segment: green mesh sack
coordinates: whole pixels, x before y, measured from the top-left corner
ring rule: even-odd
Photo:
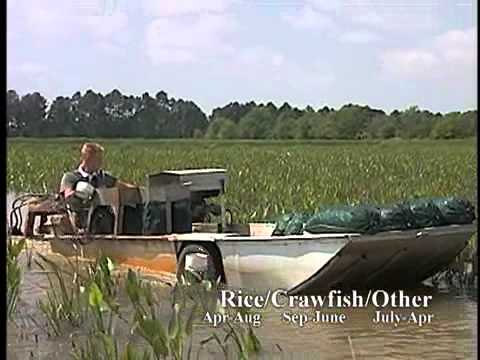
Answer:
[[[413,215],[415,220],[415,228],[431,227],[440,226],[446,225],[447,223],[440,210],[431,199],[415,199],[408,201],[404,202],[403,205],[409,208]]]
[[[369,234],[377,232],[380,221],[380,212],[378,208],[368,205],[356,205],[354,206],[343,206],[326,209],[317,213],[310,217],[304,227],[304,230],[311,233],[339,233],[348,232],[369,233]]]
[[[306,214],[295,213],[292,213],[281,216],[276,222],[276,227],[272,235],[299,235],[303,234],[303,230],[305,222],[307,221],[310,216]]]
[[[448,224],[468,224],[472,223],[475,219],[475,209],[472,203],[465,199],[450,197],[445,198],[438,198],[432,199],[432,201],[440,211],[447,225]]]
[[[287,214],[283,215],[275,221],[276,225],[275,229],[272,234],[273,235],[284,235],[287,227],[288,223],[293,216],[295,214],[291,213],[293,214]]]
[[[416,224],[414,216],[409,207],[402,204],[395,204],[388,206],[382,207],[380,210],[380,216],[378,228],[379,232],[385,231],[402,230],[406,230],[410,229],[415,228]]]
[[[310,215],[306,214],[294,214],[294,215],[289,221],[285,230],[285,235],[299,235],[303,234],[305,222],[306,223],[310,217]]]

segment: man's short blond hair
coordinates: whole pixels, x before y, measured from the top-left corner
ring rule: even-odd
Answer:
[[[100,144],[96,143],[85,143],[82,145],[81,152],[81,159],[84,160],[91,157],[92,155],[94,156],[98,154],[104,153],[104,149]]]

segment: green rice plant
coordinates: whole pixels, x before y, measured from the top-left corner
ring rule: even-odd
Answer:
[[[89,277],[88,281],[89,285],[88,292],[89,306],[93,313],[95,322],[95,327],[97,331],[105,335],[112,335],[113,333],[115,316],[121,316],[119,312],[119,305],[116,299],[118,291],[118,285],[114,282],[112,272],[114,269],[114,265],[111,259],[107,257],[101,256],[96,264],[89,266]]]
[[[151,347],[156,358],[181,359],[190,359],[192,355],[193,330],[195,322],[203,318],[207,311],[220,312],[225,309],[219,307],[217,292],[219,284],[207,281],[195,282],[188,275],[175,287],[173,295],[173,311],[167,326],[163,325],[156,312],[156,301],[152,293],[152,289],[148,284],[141,282],[133,271],[129,271],[127,282],[127,291],[134,308],[135,330]],[[240,326],[234,326],[227,323],[223,342],[215,332],[206,339],[201,341],[197,354],[198,359],[201,352],[208,343],[215,339],[224,354],[233,353],[239,359],[247,359],[254,354],[258,354],[261,350],[261,345],[253,330],[249,325],[246,329]]]
[[[212,341],[215,341],[221,349],[226,359],[231,357],[228,355],[232,352],[237,355],[238,360],[246,360],[261,353],[262,347],[261,342],[255,334],[254,331],[249,324],[246,329],[242,327],[235,326],[227,322],[226,324],[226,328],[222,329],[226,332],[225,338],[221,341],[217,334],[212,335],[206,339],[201,341],[201,347],[199,351],[201,351],[205,345]],[[234,350],[229,352],[229,342],[230,338],[234,345],[235,345]]]
[[[50,287],[46,295],[46,300],[39,300],[38,305],[40,310],[45,316],[47,320],[49,329],[57,336],[61,334],[65,323],[73,327],[79,327],[86,320],[88,312],[88,305],[85,288],[85,284],[81,282],[77,270],[72,274],[61,269],[59,265],[42,254],[37,254],[42,261],[36,261],[37,265],[44,271],[48,271],[47,276]]]
[[[79,328],[89,328],[85,341],[79,346],[72,342],[74,348],[71,354],[74,359],[89,360],[97,359],[108,360],[139,359],[191,359],[193,351],[193,330],[195,321],[203,317],[204,311],[219,311],[216,293],[219,285],[204,281],[198,284],[189,285],[187,281],[177,287],[173,295],[172,312],[166,322],[159,314],[160,303],[150,283],[138,279],[137,274],[130,269],[127,275],[125,289],[133,310],[133,315],[130,321],[122,317],[117,300],[119,293],[118,285],[113,279],[114,266],[110,259],[102,256],[96,263],[87,265],[86,270],[66,259],[72,271],[67,270],[45,256],[38,254],[42,262],[36,261],[42,269],[51,271],[47,276],[50,283],[50,288],[47,293],[47,299],[39,302],[40,309],[47,319],[50,331],[55,335],[60,335],[65,332],[67,326]],[[222,342],[216,334],[200,342],[197,359],[205,345],[216,338],[223,352],[236,354],[239,359],[248,359],[250,355],[258,353],[262,347],[251,326],[246,329],[227,325],[226,334]],[[145,341],[147,347],[137,348],[128,343],[123,352],[119,351],[119,343],[115,335],[115,319],[120,319],[131,328],[131,332]]]
[[[182,275],[178,282],[175,285],[172,292],[173,298],[173,304],[179,304],[183,308],[194,305],[198,307],[198,313],[201,318],[208,312],[222,312],[225,310],[220,307],[217,295],[220,288],[220,278],[215,282],[204,280],[199,281],[199,279],[192,273],[186,270]]]
[[[194,317],[196,309],[196,304],[190,309],[183,308],[179,303],[173,305],[173,313],[166,327],[159,318],[157,312],[158,306],[158,301],[153,294],[151,286],[147,283],[141,282],[133,271],[129,270],[127,278],[126,291],[134,309],[134,324],[133,328],[136,334],[142,337],[151,347],[154,355],[156,359],[166,358],[170,358],[178,360],[183,359],[185,355],[189,359],[192,349],[192,344],[191,340]],[[186,346],[187,339],[190,340]]]
[[[36,261],[41,269],[50,271],[47,275],[50,287],[46,295],[46,300],[40,300],[38,305],[41,311],[46,317],[49,329],[58,337],[65,329],[65,325],[78,328],[88,320],[93,320],[96,329],[105,334],[112,333],[114,314],[118,312],[119,307],[115,300],[116,286],[112,278],[113,264],[111,260],[102,256],[95,264],[90,264],[84,269],[77,263],[73,264],[69,259],[65,259],[70,266],[70,272],[42,254],[38,254],[42,262]],[[106,311],[110,312],[105,320],[104,314]]]
[[[256,141],[228,141],[99,140],[106,148],[105,167],[118,177],[145,186],[147,175],[170,169],[209,167],[221,167],[227,170],[229,177],[225,199],[228,208],[233,209],[234,222],[265,221],[284,213],[297,212],[312,212],[324,206],[362,202],[379,203],[397,202],[415,196],[460,196],[473,200],[476,196],[476,148],[474,139],[455,141],[400,141],[394,142]],[[40,148],[34,140],[9,140],[7,174],[9,191],[43,191],[43,183],[51,191],[57,191],[62,173],[78,165],[78,151],[83,139],[44,139]]]
[[[108,336],[102,333],[96,334],[94,333],[86,339],[85,345],[74,350],[71,355],[74,360],[152,360],[151,352],[147,349],[139,350],[134,347],[128,341],[123,352],[119,352],[119,346],[118,341],[112,336]]]
[[[25,246],[25,239],[15,242],[9,237],[7,241],[7,311],[7,315],[10,320],[13,316],[16,310],[17,302],[19,297],[22,278],[22,272],[19,263],[18,258],[21,252]]]

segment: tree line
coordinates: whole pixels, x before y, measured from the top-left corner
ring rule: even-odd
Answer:
[[[402,111],[396,110],[388,114],[381,110],[353,104],[347,104],[337,110],[326,106],[317,110],[309,106],[304,109],[293,107],[286,103],[279,107],[270,102],[266,104],[253,102],[243,103],[233,102],[223,107],[215,108],[209,117],[193,102],[169,97],[165,91],[160,91],[153,97],[147,92],[140,96],[124,95],[116,89],[105,95],[89,90],[82,94],[78,91],[71,97],[58,96],[50,105],[40,93],[36,92],[21,96],[14,90],[7,90],[7,129],[9,137],[98,137],[111,138],[115,137],[164,138],[252,139],[384,139],[397,137],[406,139],[419,138],[450,139],[476,136],[477,110],[442,114],[419,109],[416,105]]]

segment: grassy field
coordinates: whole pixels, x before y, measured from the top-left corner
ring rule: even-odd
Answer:
[[[475,139],[456,141],[403,141],[399,140],[370,142],[336,141],[332,142],[304,141],[221,141],[187,140],[97,140],[106,147],[105,168],[124,180],[144,185],[146,175],[169,169],[212,167],[226,168],[230,177],[227,189],[227,205],[233,210],[236,221],[266,220],[284,212],[297,211],[312,211],[323,206],[360,202],[386,203],[416,196],[461,196],[474,200],[476,196],[476,148]],[[7,185],[9,191],[56,191],[63,171],[76,168],[82,139],[9,139],[8,144],[8,155]]]

